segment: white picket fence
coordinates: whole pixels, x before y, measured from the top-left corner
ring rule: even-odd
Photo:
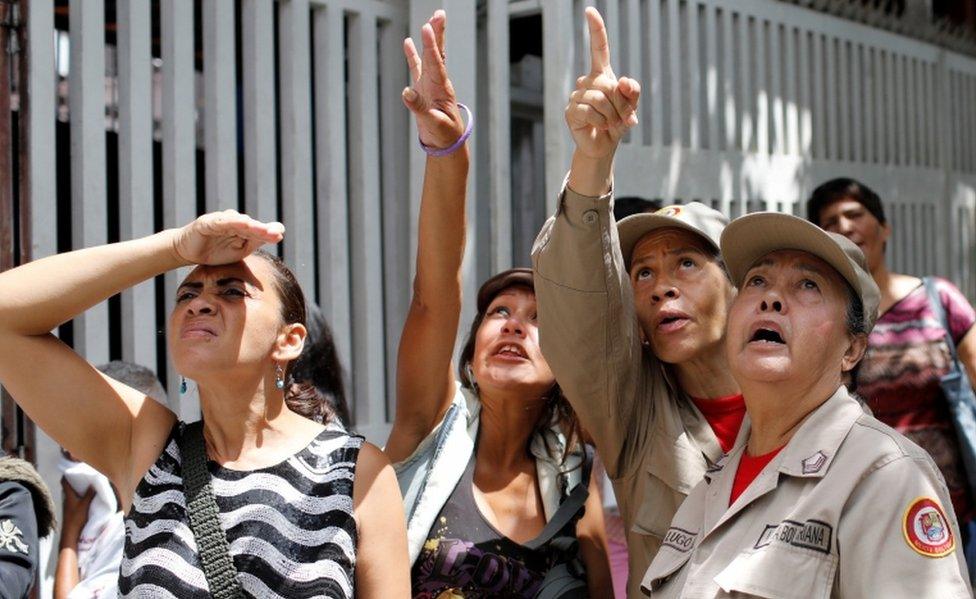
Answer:
[[[896,231],[889,250],[895,271],[948,276],[976,301],[976,59],[918,41],[775,0],[294,0],[203,0],[202,23],[194,23],[193,1],[162,0],[156,16],[149,0],[117,1],[117,47],[105,49],[104,0],[70,0],[68,44],[54,45],[54,0],[31,0],[26,16],[29,48],[31,230],[34,258],[57,250],[55,164],[70,160],[72,246],[99,244],[109,238],[107,210],[118,210],[122,239],[152,233],[158,208],[168,228],[197,216],[197,186],[203,186],[206,210],[241,206],[258,218],[282,220],[289,231],[281,251],[310,296],[323,307],[347,370],[356,428],[381,443],[391,421],[396,344],[409,299],[424,156],[398,94],[407,81],[400,44],[437,7],[449,10],[448,62],[459,97],[477,114],[469,207],[469,251],[464,266],[466,298],[473,298],[479,281],[514,263],[526,264],[526,238],[554,205],[573,148],[562,119],[567,94],[589,63],[582,7],[596,4],[607,18],[616,72],[636,77],[644,87],[639,124],[618,153],[616,192],[672,201],[704,200],[734,216],[759,208],[801,213],[810,190],[828,177],[852,175],[880,191]],[[512,103],[537,101],[511,90],[510,20],[541,13],[544,75],[537,100],[542,117],[533,138],[512,148]],[[122,296],[122,358],[156,366],[157,336],[166,326],[157,316],[156,283],[149,281]],[[110,309],[102,304],[75,321],[74,344],[93,363],[110,359]],[[56,67],[68,71],[71,153],[55,152],[59,94]],[[118,131],[119,194],[117,208],[107,194],[105,127]],[[42,472],[52,481],[57,448],[39,432],[38,455]],[[198,414],[195,396],[172,393],[171,403],[184,419]],[[531,197],[513,193],[513,176],[530,178],[542,167],[541,182],[516,181],[516,189],[545,189]],[[164,282],[165,313],[170,309],[179,273],[170,273]],[[202,69],[195,66],[194,27],[203,28]],[[152,23],[158,18],[162,56],[151,57]],[[197,151],[203,150],[205,179],[197,181]],[[153,165],[153,142],[162,143],[161,165]],[[178,389],[175,372],[168,368],[168,388]],[[156,184],[161,185],[162,206],[154,204]],[[67,47],[66,65],[55,51]]]

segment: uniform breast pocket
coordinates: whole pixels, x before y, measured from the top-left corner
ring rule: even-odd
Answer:
[[[812,550],[779,545],[773,545],[761,549],[740,554],[714,578],[714,582],[729,595],[782,599],[827,599],[830,595],[837,566],[837,556]]]
[[[671,523],[672,519],[685,496],[671,488],[661,479],[650,473],[645,473],[644,489],[642,499],[636,510],[632,532],[642,535],[648,535],[659,539],[663,538]]]

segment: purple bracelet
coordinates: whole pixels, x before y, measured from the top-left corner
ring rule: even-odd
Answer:
[[[457,102],[457,106],[465,111],[467,115],[467,124],[465,130],[454,144],[446,148],[436,148],[426,145],[418,139],[421,147],[429,156],[436,157],[442,157],[453,153],[463,146],[471,135],[473,130],[473,117],[469,108],[465,105]]]

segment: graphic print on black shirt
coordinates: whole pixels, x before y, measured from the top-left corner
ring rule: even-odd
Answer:
[[[494,597],[531,598],[535,596],[551,564],[547,544],[534,550],[519,544],[501,534],[487,521],[478,508],[473,495],[473,474],[475,457],[474,452],[460,480],[432,526],[427,540],[411,570],[412,590],[414,599],[452,599],[456,597],[475,599]]]

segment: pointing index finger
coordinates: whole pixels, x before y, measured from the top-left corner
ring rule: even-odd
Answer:
[[[598,11],[592,7],[588,7],[585,12],[588,24],[590,39],[591,61],[591,72],[603,72],[610,69],[610,51],[606,27],[602,17]]]

